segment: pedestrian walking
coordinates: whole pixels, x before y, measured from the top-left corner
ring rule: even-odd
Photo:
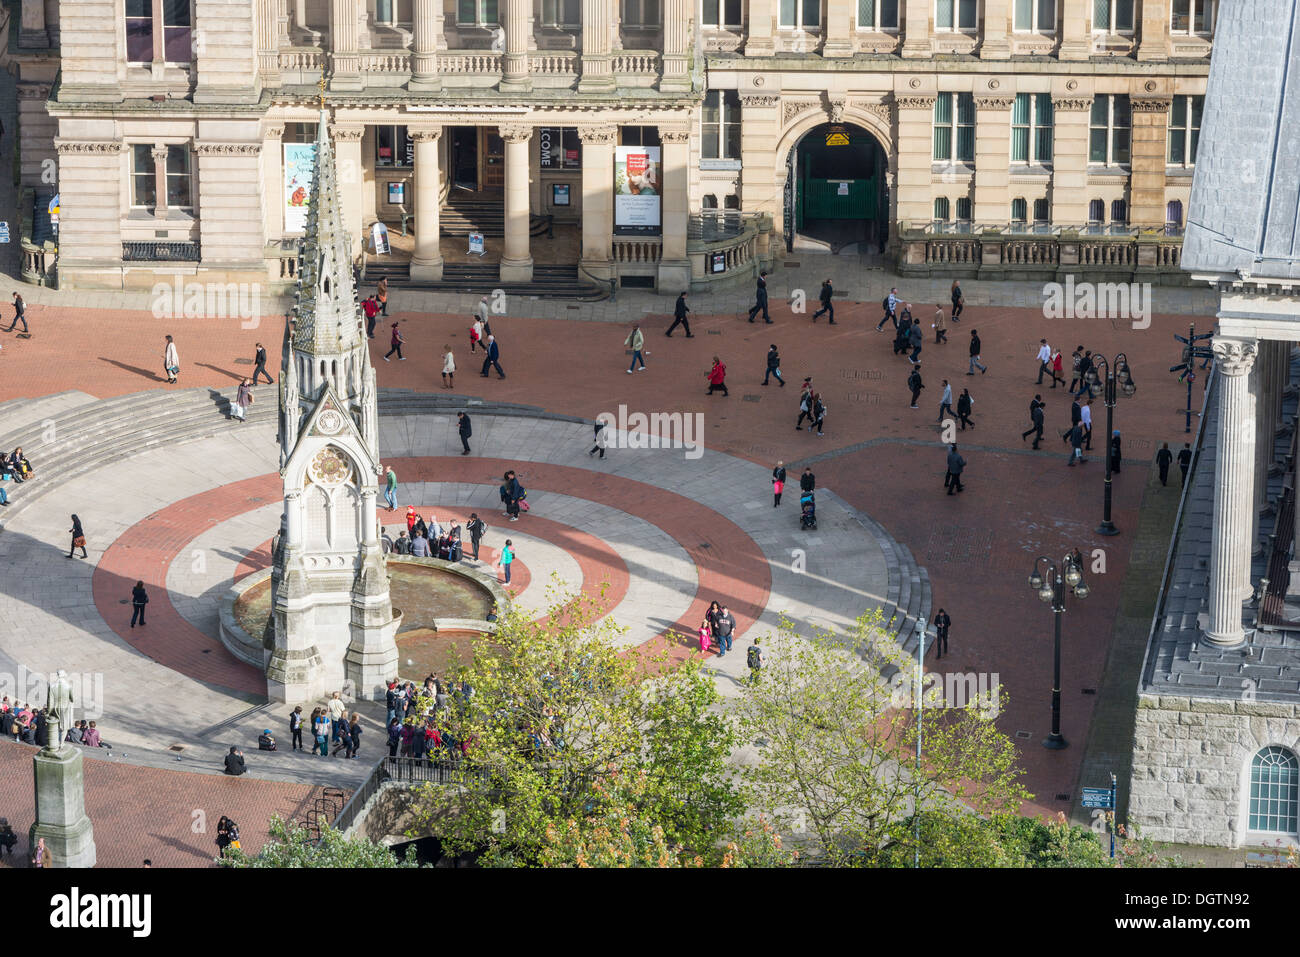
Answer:
[[[939,408],[938,421],[943,422],[946,412],[949,416],[953,415],[952,402],[953,397],[951,387],[948,379],[942,379],[942,386],[941,403]]]
[[[815,491],[816,483],[815,475],[812,471],[810,467],[805,467],[800,478],[800,485],[801,491],[806,493]]]
[[[1112,473],[1118,474],[1121,470],[1122,453],[1121,444],[1121,434],[1119,430],[1114,430],[1110,440],[1110,466]]]
[[[979,368],[982,374],[987,373],[987,367],[982,364],[981,359],[981,341],[975,329],[971,329],[969,351],[970,360],[967,375],[974,375],[975,368]]]
[[[350,715],[349,726],[349,730],[351,741],[351,748],[349,752],[344,755],[348,758],[356,758],[360,745],[362,729],[358,713],[354,712]]]
[[[812,419],[812,398],[813,394],[810,389],[802,390],[800,396],[799,415],[796,425],[796,431],[802,431],[802,423],[805,418]]]
[[[917,403],[920,393],[925,387],[922,381],[919,364],[914,366],[912,371],[907,381],[908,388],[911,390],[911,400],[910,409],[918,409]]]
[[[774,507],[778,507],[781,502],[781,498],[787,477],[787,472],[782,461],[778,461],[773,469],[772,480],[774,499]]]
[[[714,394],[715,390],[720,390],[725,397],[729,394],[725,381],[726,367],[717,356],[714,356],[712,366],[710,370],[706,375],[710,384],[706,394],[710,395]]]
[[[962,492],[965,488],[960,479],[966,464],[964,459],[958,452],[957,444],[952,444],[947,457],[947,473],[945,479],[945,486],[948,490],[946,494],[951,495]]]
[[[751,684],[756,685],[760,682],[761,670],[764,664],[764,657],[759,643],[760,639],[756,636],[747,650],[747,665]]]
[[[482,325],[485,335],[488,331],[490,326],[489,314],[490,316],[490,310],[487,295],[482,295],[476,307],[476,315],[477,321]]]
[[[236,419],[242,423],[246,422],[246,417],[249,406],[253,403],[254,399],[251,382],[248,378],[243,378],[237,388],[235,401],[232,407],[231,418]]]
[[[816,322],[818,317],[824,313],[828,313],[829,324],[835,324],[833,307],[832,303],[833,291],[833,286],[832,281],[828,276],[823,283],[819,295],[819,300],[822,306],[812,315],[812,321]]]
[[[388,282],[386,276],[378,281],[376,292],[376,297],[381,309],[381,314],[385,317],[387,317]]]
[[[760,271],[756,284],[755,303],[749,312],[748,321],[753,323],[757,314],[762,312],[765,323],[772,323],[768,310],[768,296],[766,276],[766,271]]]
[[[72,558],[76,549],[80,548],[82,553],[80,557],[84,559],[88,557],[86,550],[86,539],[80,519],[75,513],[71,515],[72,526],[69,531],[71,535],[71,546],[67,557]]]
[[[935,331],[935,344],[943,343],[947,344],[947,330],[944,310],[942,304],[937,304],[935,318],[932,327]]]
[[[1065,385],[1065,381],[1063,377],[1063,359],[1060,350],[1055,350],[1053,354],[1052,365],[1053,384],[1051,388],[1055,388],[1058,382],[1063,388]]]
[[[909,329],[908,336],[908,343],[912,349],[912,353],[908,360],[914,365],[919,364],[919,356],[922,350],[923,336],[919,322],[913,321]]]
[[[607,438],[606,431],[607,423],[604,419],[596,418],[593,424],[593,446],[589,452],[589,456],[595,455],[598,451],[601,459],[605,458],[605,452],[607,445]]]
[[[138,580],[132,591],[132,602],[133,610],[130,627],[134,628],[138,622],[141,627],[145,627],[145,609],[149,599],[143,581]]]
[[[698,630],[698,634],[699,648],[702,654],[707,654],[711,646],[712,640],[712,634],[710,624],[707,617],[702,620]]]
[[[388,504],[388,511],[396,510],[397,506],[396,498],[397,480],[394,469],[390,466],[386,472],[386,483],[384,496]]]
[[[818,437],[823,436],[823,425],[827,409],[826,405],[823,401],[820,393],[814,393],[812,403],[812,413],[813,421],[808,428],[811,432],[815,427]]]
[[[470,328],[469,337],[471,355],[475,352],[477,347],[481,345],[486,348],[483,342],[485,334],[485,329],[483,321],[476,317]]]
[[[258,384],[259,376],[265,376],[268,384],[274,384],[274,380],[266,369],[267,355],[266,350],[259,341],[255,346],[255,371],[252,380],[253,385]]]
[[[1192,458],[1192,452],[1190,448],[1190,443],[1185,443],[1183,449],[1178,452],[1177,460],[1181,473],[1181,484],[1185,486],[1190,465]]]
[[[732,648],[736,619],[730,612],[728,607],[723,605],[715,618],[714,632],[719,648],[719,657],[723,656]]]
[[[291,734],[291,750],[298,751],[302,751],[303,747],[302,728],[303,724],[302,709],[302,705],[297,705],[289,717],[289,726]]]
[[[945,610],[941,606],[933,619],[933,624],[935,628],[935,638],[936,660],[941,659],[948,651],[948,638],[951,621]]]
[[[775,376],[780,386],[784,387],[785,383],[780,370],[780,357],[776,343],[770,345],[766,358],[766,370],[764,379],[762,385],[766,386],[769,381],[769,377]]]
[[[1043,374],[1051,371],[1050,366],[1052,354],[1052,350],[1046,339],[1040,339],[1040,348],[1037,354],[1037,359],[1039,362],[1038,378],[1036,384],[1041,385]],[[1056,386],[1053,380],[1053,388]]]
[[[178,351],[171,335],[165,335],[164,366],[168,383],[175,383],[180,372]]]
[[[450,389],[454,387],[454,376],[456,369],[455,359],[454,354],[450,345],[445,344],[444,348],[442,372],[442,387]]]
[[[971,420],[971,412],[973,404],[973,399],[970,395],[968,389],[963,388],[961,396],[958,397],[956,409],[961,423],[961,430],[966,430],[968,426],[973,430],[974,426]]]
[[[470,418],[467,413],[462,411],[457,413],[458,423],[458,434],[463,446],[462,455],[469,455],[471,451],[468,440],[472,435],[472,426]]]
[[[489,377],[489,369],[494,367],[499,377],[502,381],[506,377],[499,362],[500,348],[494,336],[489,334],[486,345],[486,354],[481,371],[481,377]]]
[[[1068,460],[1068,464],[1071,468],[1078,462],[1082,463],[1087,461],[1083,454],[1083,430],[1081,424],[1076,423],[1067,432],[1066,439],[1071,446],[1070,456]]]
[[[1076,396],[1081,396],[1086,392],[1090,391],[1090,386],[1087,380],[1088,373],[1092,370],[1093,364],[1092,354],[1090,350],[1086,352],[1081,360],[1078,381],[1079,382],[1077,390],[1072,390]]]
[[[476,562],[479,558],[479,550],[481,541],[485,534],[487,526],[475,512],[471,512],[466,528],[470,536],[472,551],[472,557]]]
[[[371,339],[375,338],[374,332],[379,312],[379,305],[375,296],[372,295],[367,297],[362,303],[362,309],[366,319],[367,337]]]
[[[680,324],[685,332],[686,338],[693,338],[687,317],[690,311],[686,303],[687,292],[683,291],[679,295],[674,306],[674,320],[665,333],[666,337],[671,337],[673,330]]]
[[[909,346],[909,342],[912,325],[912,318],[910,312],[905,307],[899,315],[896,327],[896,333],[893,345],[894,355],[903,354]]]
[[[882,331],[885,322],[892,322],[896,330],[898,326],[898,322],[895,316],[895,312],[898,301],[897,288],[891,288],[890,292],[882,301],[882,306],[884,313],[882,319],[878,324],[876,328],[878,332]]]
[[[1162,448],[1158,452],[1156,458],[1160,481],[1162,486],[1167,486],[1167,481],[1169,469],[1173,459],[1173,455],[1169,449],[1168,442],[1162,444]]]
[[[25,304],[21,295],[15,290],[12,295],[15,312],[14,319],[9,328],[4,331],[9,332],[14,330],[18,322],[22,321],[23,329],[23,334],[29,334],[29,330],[27,322],[25,318]]]
[[[515,558],[512,548],[512,541],[507,539],[501,553],[500,562],[505,585],[511,583],[511,566]]]
[[[1068,387],[1067,391],[1074,393],[1077,384],[1079,380],[1080,370],[1083,354],[1083,345],[1078,345],[1072,354],[1072,378]]]
[[[644,370],[646,366],[643,355],[644,336],[638,325],[634,325],[633,330],[625,340],[625,345],[632,350],[632,362],[627,370],[627,374],[632,374],[639,361],[640,369]]]
[[[1022,433],[1022,442],[1032,433],[1036,438],[1031,448],[1037,450],[1043,437],[1044,425],[1044,411],[1045,405],[1040,394],[1036,394],[1029,405],[1029,411],[1031,418],[1031,424],[1029,429]]]
[[[399,329],[399,322],[392,323],[391,346],[389,352],[385,354],[384,361],[390,361],[389,357],[396,353],[399,359],[404,361],[401,350],[404,339]]]
[[[959,321],[959,317],[964,307],[964,299],[960,285],[959,280],[954,280],[951,286],[950,296],[952,307],[952,313],[951,318],[954,323]]]
[[[1080,408],[1079,422],[1084,430],[1084,447],[1086,451],[1091,451],[1092,421],[1091,397],[1084,402]]]

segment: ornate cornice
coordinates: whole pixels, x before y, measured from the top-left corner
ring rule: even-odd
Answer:
[[[408,135],[415,142],[435,142],[440,138],[442,131],[441,127],[436,128],[414,129],[409,129]]]
[[[904,95],[895,97],[895,103],[900,110],[907,109],[933,109],[937,99],[936,95]]]
[[[1093,99],[1080,97],[1062,97],[1052,99],[1052,103],[1054,111],[1065,112],[1086,112],[1091,110]]]
[[[524,126],[499,126],[499,134],[506,143],[525,143],[529,141],[533,134],[534,128],[531,126]]]
[[[780,101],[780,96],[775,94],[753,94],[741,93],[740,98],[742,108],[770,108],[779,105]]]
[[[978,95],[973,97],[974,104],[978,110],[1009,110],[1014,106],[1015,100],[1015,96],[984,96]]]
[[[284,124],[268,126],[263,129],[263,140],[278,140],[283,137],[284,129]]]
[[[358,127],[352,128],[331,126],[329,131],[332,138],[337,141],[350,142],[356,142],[362,140],[364,133],[364,128]]]
[[[262,149],[262,144],[232,143],[194,143],[194,153],[199,156],[259,156]]]
[[[820,108],[821,104],[817,100],[785,100],[782,112],[782,126],[786,126],[797,116],[807,111]]]
[[[661,142],[665,144],[684,144],[688,142],[690,134],[689,130],[667,130],[662,128],[659,130]]]
[[[1146,98],[1130,97],[1130,103],[1132,112],[1147,113],[1162,113],[1170,110],[1172,102],[1170,98]]]
[[[587,127],[579,127],[579,135],[581,142],[585,145],[616,145],[618,137],[618,128],[612,125],[607,126]]]
[[[56,140],[55,144],[56,150],[59,154],[116,154],[123,152],[124,144],[120,142],[91,142]]]
[[[1216,338],[1211,342],[1218,372],[1227,376],[1236,377],[1248,374],[1253,366],[1257,355],[1257,343],[1252,340],[1245,340]]]
[[[878,117],[887,124],[891,123],[893,118],[893,109],[889,104],[882,102],[867,102],[863,103],[854,103],[850,104],[855,108],[874,115]]]

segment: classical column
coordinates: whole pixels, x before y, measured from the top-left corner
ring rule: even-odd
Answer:
[[[579,129],[582,142],[582,264],[585,270],[597,278],[608,279],[614,276],[612,257],[613,205],[613,172],[615,147],[617,143],[617,127],[612,126]]]
[[[415,145],[415,180],[414,184],[415,246],[410,268],[411,279],[436,282],[442,278],[443,260],[440,251],[439,201],[441,184],[438,152],[441,129],[421,129],[410,131]]]
[[[284,126],[279,124],[264,128],[261,156],[261,165],[263,181],[262,201],[267,241],[278,241],[283,237],[285,199],[284,195],[282,138]]]
[[[1137,25],[1139,32],[1139,40],[1135,57],[1139,61],[1166,61],[1170,58],[1172,46],[1169,30],[1170,20],[1170,5],[1168,0],[1144,0],[1141,4],[1141,17]]]
[[[1250,373],[1256,357],[1256,343],[1252,340],[1214,338],[1213,349],[1218,374],[1217,393],[1217,448],[1209,584],[1209,625],[1203,637],[1212,644],[1226,646],[1238,645],[1243,641],[1241,578],[1249,575],[1251,518],[1250,511],[1253,501],[1254,434],[1250,390]]]
[[[161,211],[166,208],[167,191],[166,186],[166,172],[167,150],[165,146],[155,145],[151,151],[151,156],[154,162],[155,184],[156,208]]]
[[[774,33],[775,12],[777,0],[749,0],[747,7],[748,20],[744,51],[745,57],[771,56],[775,54]]]
[[[532,6],[529,0],[502,0],[501,5],[504,15],[505,48],[500,86],[500,92],[526,92],[532,89],[531,79],[528,74],[528,42],[532,27]]]
[[[442,4],[437,0],[414,0],[413,16],[414,38],[413,42],[412,77],[407,88],[413,92],[436,92],[442,88],[437,66],[437,56],[438,40],[442,32],[443,20]]]
[[[895,95],[898,128],[897,163],[897,223],[909,222],[914,226],[929,222],[932,217],[932,139],[936,96],[932,93],[921,95]]]
[[[611,0],[582,0],[581,57],[581,74],[578,87],[580,92],[599,92],[613,90],[617,84],[612,72],[610,53],[610,20]]]
[[[354,258],[359,256],[366,243],[366,237],[363,233],[362,214],[362,178],[361,143],[364,132],[363,127],[342,128],[332,127],[330,133],[333,140],[339,192],[339,200],[344,226],[349,235],[351,243],[351,254]]]
[[[822,47],[822,56],[828,58],[852,56],[853,52],[852,31],[852,20],[856,6],[856,0],[826,0],[825,38]]]
[[[978,50],[980,58],[991,60],[1005,60],[1010,58],[1010,44],[1008,34],[1008,28],[1010,12],[1010,0],[984,0],[984,6],[982,32],[982,41]]]
[[[663,51],[659,89],[663,91],[688,91],[691,86],[688,56],[695,6],[690,0],[664,0]]]
[[[687,232],[689,209],[689,131],[661,129],[660,134],[662,146],[662,245],[657,284],[660,292],[678,292],[689,288],[691,273],[687,252]]]
[[[1061,0],[1060,21],[1061,42],[1059,48],[1058,59],[1064,61],[1088,60],[1091,52],[1091,38],[1089,32],[1089,8],[1094,0]]]
[[[903,35],[902,58],[918,58],[929,57],[932,52],[932,44],[930,26],[930,9],[933,5],[932,0],[900,0],[900,5],[903,9],[903,21],[901,25]]]
[[[1130,224],[1136,226],[1149,226],[1162,227],[1166,220],[1165,200],[1168,118],[1171,102],[1169,98],[1132,97],[1131,102],[1131,143]]]
[[[359,91],[363,87],[360,71],[358,28],[356,9],[359,0],[330,0],[330,60],[332,67],[331,90]]]
[[[1271,379],[1274,369],[1272,341],[1262,339],[1257,342],[1257,358],[1250,375],[1250,391],[1254,405],[1254,414],[1251,426],[1255,431],[1254,459],[1252,463],[1253,483],[1253,495],[1251,511],[1251,529],[1250,540],[1252,557],[1261,554],[1263,549],[1260,539],[1261,513],[1267,501],[1267,458],[1272,446],[1272,428],[1268,411],[1270,404]]]
[[[976,223],[998,224],[1008,221],[1010,214],[1010,163],[1011,111],[1015,101],[1015,96],[985,96],[975,95],[976,117],[974,219]]]
[[[278,53],[279,33],[280,24],[278,11],[280,4],[277,0],[257,0],[257,22],[258,70],[264,86],[270,88],[278,88],[281,84]]]
[[[503,255],[500,264],[500,279],[509,282],[528,282],[532,280],[533,264],[529,247],[529,147],[533,131],[531,127],[500,127],[500,134],[505,142],[505,231]]]
[[[1087,163],[1089,146],[1091,98],[1073,93],[1069,96],[1053,97],[1053,167],[1051,183],[1052,215],[1055,223],[1070,226],[1080,226],[1088,221]]]

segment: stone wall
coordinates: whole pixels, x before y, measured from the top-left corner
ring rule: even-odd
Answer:
[[[1139,827],[1142,836],[1159,841],[1232,847],[1265,841],[1246,834],[1250,763],[1258,750],[1271,745],[1282,746],[1300,754],[1300,705],[1251,701],[1140,694],[1137,711],[1128,820]]]

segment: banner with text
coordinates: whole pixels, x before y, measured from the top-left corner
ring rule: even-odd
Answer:
[[[284,157],[283,171],[285,204],[284,217],[284,231],[288,233],[305,232],[307,221],[314,166],[315,144],[288,143],[283,145]]]
[[[656,146],[618,146],[615,150],[615,227],[661,227],[661,149]]]

